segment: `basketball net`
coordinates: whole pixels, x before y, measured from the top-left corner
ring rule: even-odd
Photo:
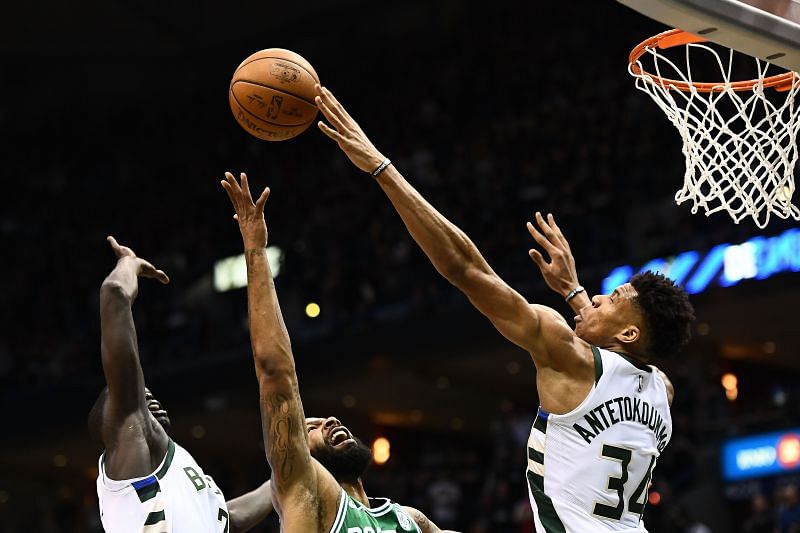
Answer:
[[[800,219],[800,209],[791,203],[795,189],[794,168],[798,158],[797,135],[800,128],[800,107],[795,105],[795,98],[800,88],[800,75],[792,72],[766,77],[770,63],[753,58],[756,63],[757,79],[735,82],[731,80],[734,53],[731,49],[726,61],[700,37],[677,30],[670,30],[645,41],[631,52],[629,71],[634,78],[636,88],[648,94],[666,115],[681,135],[686,165],[683,187],[674,195],[677,203],[691,202],[691,211],[694,215],[701,207],[707,216],[719,211],[727,211],[736,223],[750,216],[759,228],[764,228],[772,217]],[[723,80],[713,83],[701,83],[693,80],[690,58],[694,57],[697,63],[698,54],[711,54],[710,58],[718,67]],[[665,56],[661,50],[685,44],[685,69]]]

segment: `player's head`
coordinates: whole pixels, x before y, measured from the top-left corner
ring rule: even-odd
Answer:
[[[90,433],[99,440],[102,440],[101,436],[104,407],[108,397],[108,387],[105,387],[100,393],[96,401],[89,414],[88,423]],[[145,398],[148,409],[153,416],[167,433],[169,433],[171,423],[167,412],[146,386],[145,389]]]
[[[310,454],[318,461],[339,481],[356,481],[363,476],[371,462],[372,455],[371,450],[334,417],[326,418],[306,418]]]
[[[619,286],[611,294],[594,296],[591,305],[581,310],[576,320],[576,334],[585,341],[601,347],[620,344],[633,354],[664,359],[677,353],[689,342],[691,335],[690,326],[695,317],[693,308],[685,291],[666,276],[648,271],[634,276],[629,282]]]

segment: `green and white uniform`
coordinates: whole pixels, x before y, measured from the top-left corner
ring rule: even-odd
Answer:
[[[530,500],[534,513],[537,533],[578,533],[608,531],[630,533],[646,533],[642,518],[648,494],[648,487],[656,461],[670,440],[672,425],[665,381],[652,367],[634,363],[626,356],[593,347],[595,367],[595,384],[583,402],[569,413],[561,415],[551,414],[539,409],[529,437],[527,477]]]
[[[339,499],[337,514],[329,533],[421,533],[421,530],[401,506],[384,498],[370,498],[371,507],[367,508],[359,502],[350,497],[343,489]]]
[[[229,532],[228,515],[225,498],[210,476],[206,475],[187,451],[170,439],[164,459],[152,474],[141,478],[122,480],[113,480],[107,476],[104,466],[104,455],[100,456],[97,489],[102,525],[107,533],[225,533]]]

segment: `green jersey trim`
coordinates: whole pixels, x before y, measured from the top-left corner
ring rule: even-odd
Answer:
[[[527,478],[530,490],[536,503],[538,510],[538,517],[545,529],[545,533],[566,533],[565,527],[558,516],[550,497],[545,494],[544,489],[544,477],[528,470],[527,473]]]
[[[599,350],[596,346],[592,346],[592,351],[594,356],[595,378],[595,384],[597,384],[602,376],[603,372],[603,366],[602,357]]]
[[[329,533],[336,533],[341,527],[345,519],[347,507],[347,496],[343,488],[340,494],[338,509],[336,517],[332,525]]]
[[[149,513],[145,521],[144,525],[147,526],[156,524],[165,520],[165,513],[162,509],[161,511],[153,512]]]
[[[170,437],[168,444],[167,452],[165,458],[164,462],[161,468],[156,472],[156,477],[161,480],[166,474],[171,464],[175,454],[175,445],[174,441]]]
[[[361,506],[366,512],[375,517],[382,516],[386,514],[391,511],[393,507],[391,501],[386,498],[383,504],[375,508],[365,507]],[[357,501],[356,503],[360,505]]]

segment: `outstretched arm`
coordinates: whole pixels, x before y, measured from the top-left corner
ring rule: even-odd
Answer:
[[[154,444],[157,449],[153,450],[157,456],[166,449],[167,437],[163,431],[151,431],[151,418],[145,401],[144,378],[139,358],[136,332],[132,314],[132,306],[138,293],[138,276],[154,278],[165,284],[170,281],[165,273],[137,256],[130,248],[119,245],[113,237],[107,239],[118,260],[114,269],[103,282],[100,292],[101,344],[102,365],[108,387],[108,397],[103,409],[101,434],[106,448],[106,468],[109,474],[118,479],[126,479],[150,473],[152,465],[150,445]]]
[[[229,514],[230,533],[245,533],[260,523],[273,511],[271,482],[267,481],[256,489],[231,500],[226,503]]]
[[[266,253],[267,230],[264,218],[264,209],[270,190],[266,188],[256,202],[252,200],[246,175],[242,172],[240,184],[231,173],[226,173],[226,180],[221,182],[234,206],[244,245],[248,280],[247,288],[251,343],[260,393],[260,406],[266,455],[272,471],[271,487],[279,513],[285,521],[288,512],[296,523],[317,518],[308,513],[304,516],[299,506],[315,504],[317,496],[315,471],[310,455],[304,416],[289,336],[282,317]],[[306,526],[311,530],[317,524],[309,522]]]
[[[506,338],[528,351],[538,366],[555,367],[570,366],[570,351],[561,349],[564,344],[571,344],[574,335],[562,317],[549,308],[530,304],[495,273],[469,238],[422,197],[405,179],[393,165],[389,165],[376,179],[390,200],[412,236],[440,274],[464,293],[475,307],[485,315]],[[326,88],[319,88],[316,100],[318,106],[334,128],[320,122],[319,127],[327,136],[334,140],[357,167],[371,173],[387,160],[372,144],[358,125]]]

